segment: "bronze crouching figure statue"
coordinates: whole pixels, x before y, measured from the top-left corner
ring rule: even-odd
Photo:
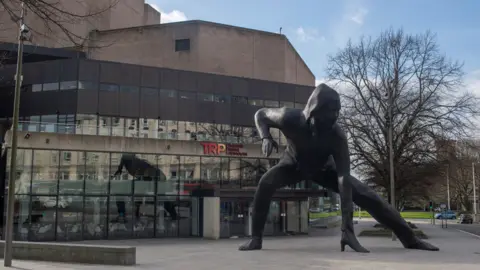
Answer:
[[[255,115],[255,121],[259,134],[263,141],[262,148],[263,153],[268,157],[274,148],[278,148],[277,143],[272,139],[269,129],[274,128],[281,130],[288,142],[285,152],[279,163],[266,172],[259,182],[254,198],[253,205],[252,236],[250,240],[240,246],[239,250],[257,250],[262,248],[262,236],[272,197],[277,189],[305,180],[314,182],[340,194],[342,221],[341,229],[342,233],[340,244],[342,252],[348,246],[357,252],[370,252],[359,243],[354,232],[353,223],[353,202],[370,213],[376,220],[393,230],[405,248],[438,251],[437,247],[419,239],[398,212],[366,185],[350,175],[350,155],[346,135],[336,122],[341,107],[339,94],[335,90],[324,84],[320,84],[311,95],[304,110],[289,108],[262,108]]]

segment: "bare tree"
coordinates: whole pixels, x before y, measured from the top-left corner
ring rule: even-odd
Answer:
[[[76,49],[82,49],[89,45],[89,32],[95,29],[101,22],[101,16],[116,5],[119,0],[0,0],[0,5],[3,13],[9,16],[14,23],[18,23],[20,19],[21,7],[21,3],[24,3],[27,13],[25,22],[33,36],[34,39],[39,38],[49,39],[56,42],[62,43],[59,47],[72,47]],[[15,29],[10,33],[17,33]]]
[[[344,49],[329,57],[329,64],[327,68],[328,79],[342,88],[342,115],[340,121],[349,135],[352,161],[355,170],[374,184],[384,189],[390,198],[390,190],[387,135],[389,124],[387,115],[389,107],[386,93],[391,93],[393,101],[393,144],[395,171],[395,188],[397,205],[401,206],[407,200],[417,197],[427,196],[424,191],[428,189],[439,168],[435,143],[440,138],[469,137],[474,127],[473,120],[478,114],[478,99],[462,89],[462,64],[451,61],[439,51],[435,35],[430,32],[417,35],[406,34],[401,30],[390,29],[381,33],[377,38],[368,38],[362,37],[358,43],[349,42]]]

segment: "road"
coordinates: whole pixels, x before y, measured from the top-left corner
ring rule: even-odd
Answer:
[[[480,237],[480,224],[461,224],[451,223],[449,221],[448,225],[448,228],[455,229],[470,233]]]

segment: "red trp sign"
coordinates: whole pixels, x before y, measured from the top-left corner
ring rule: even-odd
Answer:
[[[247,156],[247,152],[240,152],[244,145],[240,144],[232,144],[212,143],[200,143],[203,147],[203,153],[206,155],[220,155],[222,154],[236,156]]]

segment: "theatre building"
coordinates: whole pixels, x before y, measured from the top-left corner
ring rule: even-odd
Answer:
[[[287,63],[280,67],[284,73],[262,67],[258,59],[249,64],[258,68],[246,77],[246,63],[240,63],[236,75],[234,63],[220,59],[224,65],[216,70],[196,57],[195,64],[173,67],[173,56],[156,66],[151,63],[134,63],[134,58],[102,59],[110,51],[81,53],[58,49],[25,46],[31,61],[24,64],[21,98],[15,190],[15,239],[26,241],[53,241],[169,237],[202,237],[216,239],[223,237],[249,236],[253,195],[261,175],[277,163],[287,142],[279,130],[271,129],[272,136],[281,144],[280,151],[266,159],[261,153],[261,142],[253,123],[253,114],[261,107],[282,107],[303,108],[314,86],[314,78],[302,81],[290,73],[298,69],[298,58],[290,67]],[[265,235],[308,234],[310,209],[327,213],[334,209],[337,200],[318,186],[302,182],[294,186],[285,187],[276,193],[272,201],[265,231]],[[11,133],[10,129],[13,101],[13,79],[16,65],[7,65],[0,70],[3,78],[0,93],[0,113],[4,155],[1,160],[0,177],[5,195],[8,187]],[[161,171],[164,176],[146,180],[142,175],[130,175],[124,168],[120,175],[114,176],[123,154],[133,154]],[[185,63],[189,50],[201,45],[202,32],[197,32],[187,46],[170,34],[170,42],[188,51],[181,55],[172,47],[172,54]],[[213,26],[209,23],[183,23],[194,28],[220,32],[223,26]],[[183,30],[181,40],[190,32]],[[263,34],[254,33],[258,41]],[[285,36],[270,34],[281,40]],[[129,31],[139,34],[139,29],[134,29]],[[238,31],[230,26],[229,31]],[[165,31],[159,26],[156,31]]]

